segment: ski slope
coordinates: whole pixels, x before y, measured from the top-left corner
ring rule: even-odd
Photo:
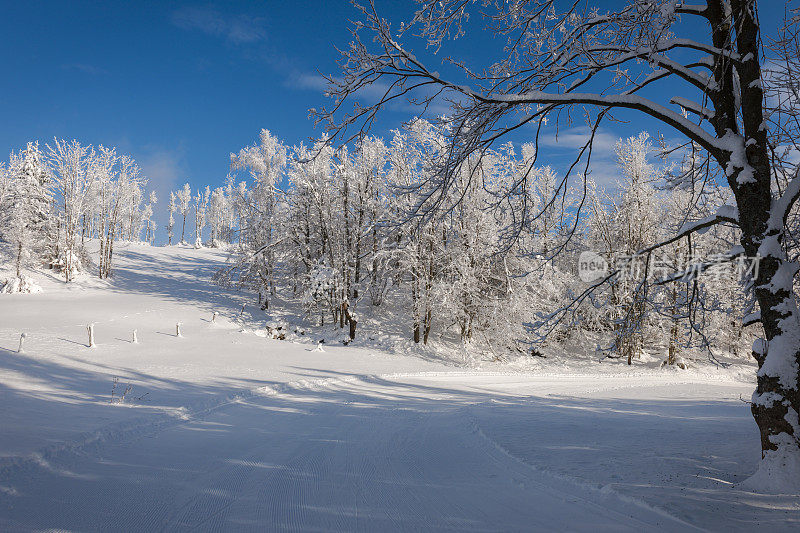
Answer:
[[[385,351],[370,345],[315,348],[317,337],[309,333],[283,341],[265,338],[262,315],[247,295],[214,287],[207,280],[225,259],[220,251],[132,246],[119,249],[117,273],[111,283],[87,279],[68,287],[42,273],[36,278],[44,293],[0,297],[0,530],[291,530],[295,531],[412,530],[498,531],[539,530],[603,531],[796,530],[800,525],[798,497],[751,494],[735,485],[754,471],[759,454],[757,432],[745,402],[753,387],[734,371],[661,371],[612,365],[519,372],[497,363],[478,370],[459,368],[431,353]],[[113,377],[119,377],[116,399],[130,385],[125,402],[110,402]],[[87,348],[85,325],[94,322],[97,347]],[[25,354],[15,353],[22,331],[26,332]],[[181,322],[182,337],[175,336],[175,322]],[[135,328],[139,344],[130,342]]]

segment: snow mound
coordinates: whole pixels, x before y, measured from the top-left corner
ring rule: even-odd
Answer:
[[[790,446],[781,446],[778,450],[766,452],[755,474],[741,483],[741,488],[764,494],[800,494],[800,456]]]
[[[37,293],[42,292],[42,288],[38,285],[28,276],[23,275],[20,277],[15,277],[6,280],[0,290],[0,293],[12,294],[13,293]]]

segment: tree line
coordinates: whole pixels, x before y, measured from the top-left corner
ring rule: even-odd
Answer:
[[[588,334],[598,337],[598,358],[623,358],[629,363],[645,354],[665,354],[664,364],[685,366],[685,355],[746,354],[753,335],[741,322],[749,310],[737,293],[743,276],[724,261],[699,276],[688,275],[666,282],[667,269],[683,269],[699,257],[713,257],[739,238],[734,228],[714,227],[694,239],[680,239],[646,258],[641,266],[652,270],[646,277],[640,270],[593,289],[590,299],[576,296],[591,285],[578,276],[580,254],[591,249],[610,263],[659,242],[683,224],[714,215],[730,198],[725,188],[705,185],[671,190],[667,185],[675,176],[703,172],[690,151],[681,161],[658,160],[659,149],[646,133],[617,142],[618,179],[601,187],[589,180],[589,191],[570,189],[558,203],[551,200],[562,185],[552,167],[534,165],[535,146],[507,144],[462,162],[444,196],[432,195],[431,182],[447,154],[446,131],[427,121],[416,118],[394,133],[389,141],[371,135],[348,147],[335,148],[323,140],[312,146],[287,146],[265,129],[257,142],[231,155],[231,171],[222,187],[192,191],[188,184],[171,194],[169,240],[186,241],[185,221],[194,218],[193,237],[200,244],[206,223],[210,228],[208,245],[230,247],[232,261],[216,275],[217,282],[252,289],[262,309],[268,310],[277,291],[298,301],[310,321],[340,327],[346,343],[358,336],[359,310],[384,306],[401,310],[411,341],[427,345],[434,330],[493,352],[500,360],[510,353],[543,354],[569,337]],[[521,225],[517,219],[523,207],[539,215]],[[590,216],[578,216],[579,203],[586,202]],[[507,189],[516,189],[511,201]]]
[[[143,237],[148,242],[153,242],[156,227],[152,217],[157,198],[154,192],[145,193],[147,181],[131,156],[118,154],[114,147],[84,145],[74,140],[55,139],[42,148],[38,142],[29,142],[25,148],[11,153],[9,161],[0,164],[0,238],[10,244],[16,278],[23,278],[25,268],[45,266],[59,272],[68,283],[80,272],[94,266],[100,278],[111,277],[114,243],[119,240],[138,241]],[[87,239],[98,239],[100,247],[99,260],[95,266],[87,252],[86,243]]]

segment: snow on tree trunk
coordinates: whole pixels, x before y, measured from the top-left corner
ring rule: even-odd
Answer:
[[[763,489],[792,486],[800,483],[800,387],[800,317],[793,288],[793,279],[798,270],[798,264],[788,260],[782,244],[784,233],[780,205],[773,201],[770,191],[769,168],[763,154],[751,151],[749,159],[754,164],[737,170],[732,177],[740,176],[742,172],[751,172],[755,180],[740,185],[736,197],[740,206],[740,222],[742,230],[742,245],[749,256],[759,258],[753,289],[759,305],[764,338],[755,340],[752,353],[758,363],[757,388],[753,395],[751,409],[761,434],[762,461],[756,474],[747,482],[751,487]]]

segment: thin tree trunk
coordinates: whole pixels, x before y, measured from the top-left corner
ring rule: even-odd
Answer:
[[[347,302],[343,303],[342,311],[349,325],[349,336],[351,341],[355,339],[356,330],[357,322],[354,318],[349,311],[349,306]]]
[[[418,344],[420,341],[420,335],[419,304],[419,300],[418,279],[415,277],[412,281],[411,287],[412,289],[412,304],[413,326],[413,341]]]
[[[429,307],[426,311],[424,324],[423,341],[424,344],[427,345],[431,329],[432,319],[432,313]]]
[[[22,241],[18,241],[17,251],[16,270],[16,274],[17,278],[21,278],[21,268],[23,249]]]

